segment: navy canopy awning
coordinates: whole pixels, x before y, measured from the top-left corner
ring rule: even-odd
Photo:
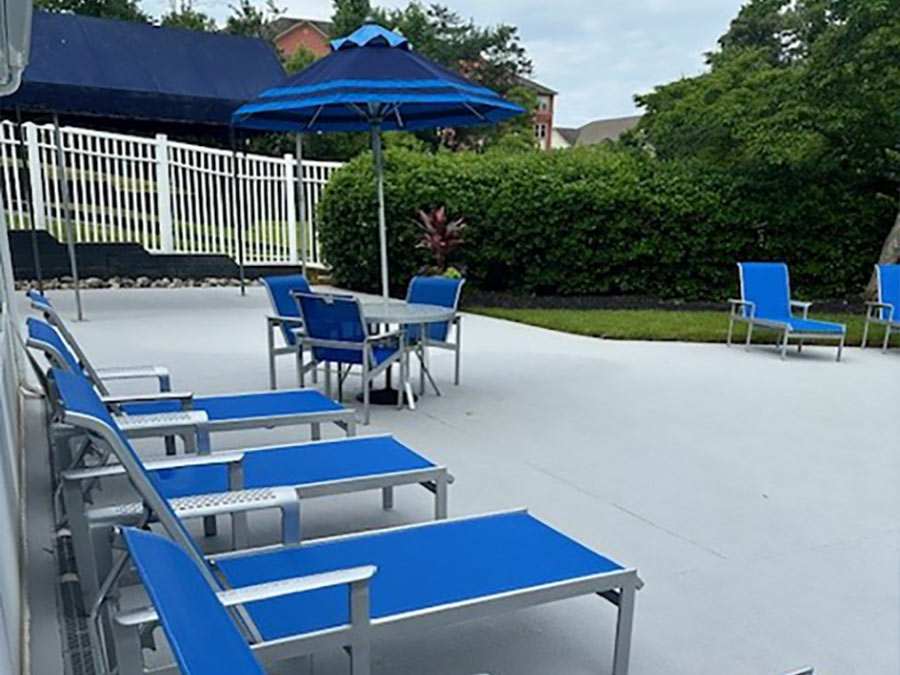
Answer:
[[[264,40],[74,15],[34,11],[30,63],[24,73],[22,86],[16,94],[3,99],[2,106],[7,111],[16,106],[27,113],[56,113],[66,119],[105,118],[104,125],[135,127],[150,123],[161,132],[170,127],[202,133],[213,128],[227,129],[233,110],[260,92],[281,82],[285,73],[273,48]]]

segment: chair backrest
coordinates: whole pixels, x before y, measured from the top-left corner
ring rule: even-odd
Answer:
[[[181,672],[187,675],[208,675],[212,673],[233,673],[237,675],[263,675],[264,671],[256,660],[237,626],[188,554],[171,541],[158,535],[133,528],[124,528],[122,534],[132,561],[156,611]]]
[[[367,336],[366,327],[358,299],[352,296],[304,293],[294,293],[302,316],[307,336],[314,339],[352,343],[356,345],[363,343]],[[313,347],[313,355],[321,360],[340,361],[344,357],[353,360],[359,357],[361,350],[357,347],[351,347],[346,350],[333,348]]]
[[[900,321],[900,265],[877,265],[879,302],[891,305],[894,307],[893,318],[896,321]],[[882,319],[888,320],[891,314],[890,310],[882,309]]]
[[[414,277],[409,284],[406,301],[410,303],[434,305],[457,309],[465,280],[442,277]],[[427,325],[428,339],[442,342],[447,340],[450,327],[450,322],[441,322]],[[413,333],[419,328],[412,325]]]
[[[55,309],[50,301],[43,295],[34,289],[29,289],[26,294],[30,301],[34,309],[44,312],[51,312],[55,314]]]
[[[286,275],[284,276],[273,276],[261,278],[266,287],[273,310],[277,316],[302,318],[296,301],[292,293],[310,293],[311,289],[308,280],[302,275]],[[281,328],[285,342],[290,345],[296,345],[296,337],[289,327],[282,324]]]
[[[39,349],[45,353],[55,366],[67,369],[72,372],[84,375],[85,371],[75,354],[56,329],[48,323],[34,317],[27,317],[26,324],[28,335],[27,346]]]
[[[790,300],[790,287],[788,269],[787,265],[783,263],[755,262],[743,262],[738,264],[740,276],[742,299],[755,303],[757,318],[787,319],[791,317]],[[749,310],[745,309],[746,315],[749,316]]]
[[[156,516],[171,538],[184,548],[204,572],[204,576],[213,588],[220,588],[219,583],[193,539],[162,494],[156,478],[146,471],[144,465],[89,381],[84,376],[53,367],[51,371],[51,379],[58,395],[64,422],[98,435],[106,442],[126,471],[129,480],[145,504]]]

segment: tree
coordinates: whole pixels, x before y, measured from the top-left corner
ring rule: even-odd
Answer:
[[[350,34],[360,27],[372,15],[372,8],[369,0],[333,0],[333,13],[332,17],[333,31],[333,37],[342,37]]]
[[[190,0],[180,0],[180,2],[173,2],[170,11],[162,16],[160,21],[161,25],[171,27],[178,27],[196,31],[209,32],[213,32],[217,30],[217,26],[215,20],[210,16],[204,13],[194,9],[193,4]]]
[[[276,37],[273,23],[285,10],[276,6],[274,0],[266,0],[263,10],[259,8],[250,0],[239,0],[238,5],[230,5],[231,13],[226,22],[225,32],[238,35],[261,38],[272,43]]]
[[[284,61],[284,67],[288,75],[292,75],[303,70],[316,61],[317,57],[312,51],[301,45],[294,53]]]
[[[65,12],[95,17],[146,23],[150,22],[150,17],[141,10],[137,0],[35,0],[35,7],[50,12]]]
[[[738,172],[757,188],[778,180],[820,181],[822,185],[840,185],[881,200],[895,200],[900,188],[900,59],[900,17],[895,0],[752,0],[743,8],[719,43],[721,49],[707,56],[711,69],[703,75],[665,85],[636,100],[647,112],[637,131],[625,138],[633,144],[642,134],[663,160],[694,158],[708,163],[711,167]],[[883,262],[895,261],[899,258],[896,225],[884,247]],[[873,227],[891,230],[891,223],[871,223]]]

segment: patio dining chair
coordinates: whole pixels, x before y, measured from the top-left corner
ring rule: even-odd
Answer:
[[[461,336],[461,325],[462,317],[456,313],[451,321],[429,324],[425,326],[426,341],[421,340],[422,327],[413,325],[407,328],[406,339],[406,348],[417,355],[420,363],[420,391],[424,394],[425,378],[429,379],[436,392],[439,393],[429,368],[428,354],[425,346],[449,350],[455,352],[454,385],[460,384]],[[412,279],[408,287],[406,301],[411,304],[426,304],[457,309],[465,279],[454,279],[442,277],[423,277],[419,276]],[[455,329],[453,340],[450,339],[451,327]]]
[[[882,325],[886,328],[883,344],[883,351],[887,352],[890,342],[890,338],[893,331],[900,333],[900,265],[876,265],[878,297],[878,302],[867,302],[867,315],[862,344],[863,350],[867,346],[869,330],[871,324]]]
[[[246,514],[255,510],[281,510],[283,542],[300,542],[301,536],[299,512],[301,500],[376,490],[383,491],[382,507],[392,509],[394,487],[421,485],[434,495],[434,518],[447,518],[449,485],[453,480],[445,467],[434,464],[391,436],[381,435],[217,452],[209,456],[147,461],[137,458],[181,519],[231,516],[233,549],[246,548],[249,534]],[[91,544],[96,538],[95,531],[113,525],[135,525],[142,515],[141,502],[96,506],[93,498],[99,482],[128,476],[124,466],[102,460],[90,466],[83,462],[62,472],[61,481],[66,524],[72,533],[79,572],[88,605],[97,591],[97,551]],[[51,372],[51,383],[59,398],[61,410],[103,410],[103,403],[86,378],[58,369]],[[92,445],[98,441],[74,417],[74,425]],[[93,456],[108,457],[104,447],[95,447]],[[82,443],[82,438],[68,437],[68,442]]]
[[[392,528],[261,549],[205,557],[102,404],[65,409],[65,421],[89,430],[111,446],[142,500],[145,524],[151,513],[183,555],[168,555],[168,564],[176,577],[190,580],[208,607],[211,591],[225,605],[245,604],[238,616],[256,659],[265,664],[344,646],[351,652],[351,673],[368,673],[370,640],[485,617],[568,598],[597,595],[618,606],[612,673],[627,675],[636,595],[642,584],[635,569],[625,567],[585,547],[522,510]],[[115,559],[112,545],[100,595],[93,604],[89,619],[101,659],[111,653],[119,675],[144,673],[142,646],[149,644],[150,631],[163,620],[158,608],[120,611],[106,599],[117,598],[121,585],[127,582],[128,557]],[[186,588],[167,596],[177,611],[191,613],[193,593]],[[112,626],[113,641],[101,639],[106,625]]]
[[[401,383],[406,383],[404,336],[402,331],[392,331],[372,335],[368,332],[360,302],[356,297],[326,294],[294,293],[305,325],[305,335],[298,338],[303,345],[310,348],[313,364],[325,363],[325,389],[327,397],[332,398],[331,364],[337,364],[338,401],[342,399],[343,383],[353,366],[360,366],[363,390],[364,424],[370,424],[370,391],[372,382],[382,373],[395,364],[399,366]],[[404,397],[399,395],[397,405],[398,409],[403,407]]]
[[[301,388],[305,386],[305,373],[312,369],[314,382],[316,377],[315,367],[305,369],[303,346],[297,336],[303,334],[303,322],[297,303],[292,294],[297,292],[310,293],[311,289],[308,280],[301,274],[263,277],[262,281],[267,290],[274,314],[267,316],[267,340],[270,389],[277,389],[276,356],[293,355],[296,363],[298,384]],[[283,346],[276,346],[275,332],[280,332]]]
[[[810,303],[791,299],[788,267],[784,263],[752,262],[738,263],[742,298],[729,300],[731,308],[727,341],[728,346],[732,344],[733,327],[736,322],[746,323],[748,327],[745,347],[749,350],[754,329],[773,331],[781,334],[778,343],[782,359],[786,358],[789,340],[796,340],[799,352],[806,340],[838,341],[837,361],[841,360],[846,337],[846,325],[809,319]],[[801,309],[802,317],[793,316],[793,309]]]

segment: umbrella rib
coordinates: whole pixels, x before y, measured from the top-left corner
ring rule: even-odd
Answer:
[[[318,119],[318,118],[324,109],[324,104],[319,106],[319,107],[315,114],[307,125],[307,128],[312,128],[312,127]]]

